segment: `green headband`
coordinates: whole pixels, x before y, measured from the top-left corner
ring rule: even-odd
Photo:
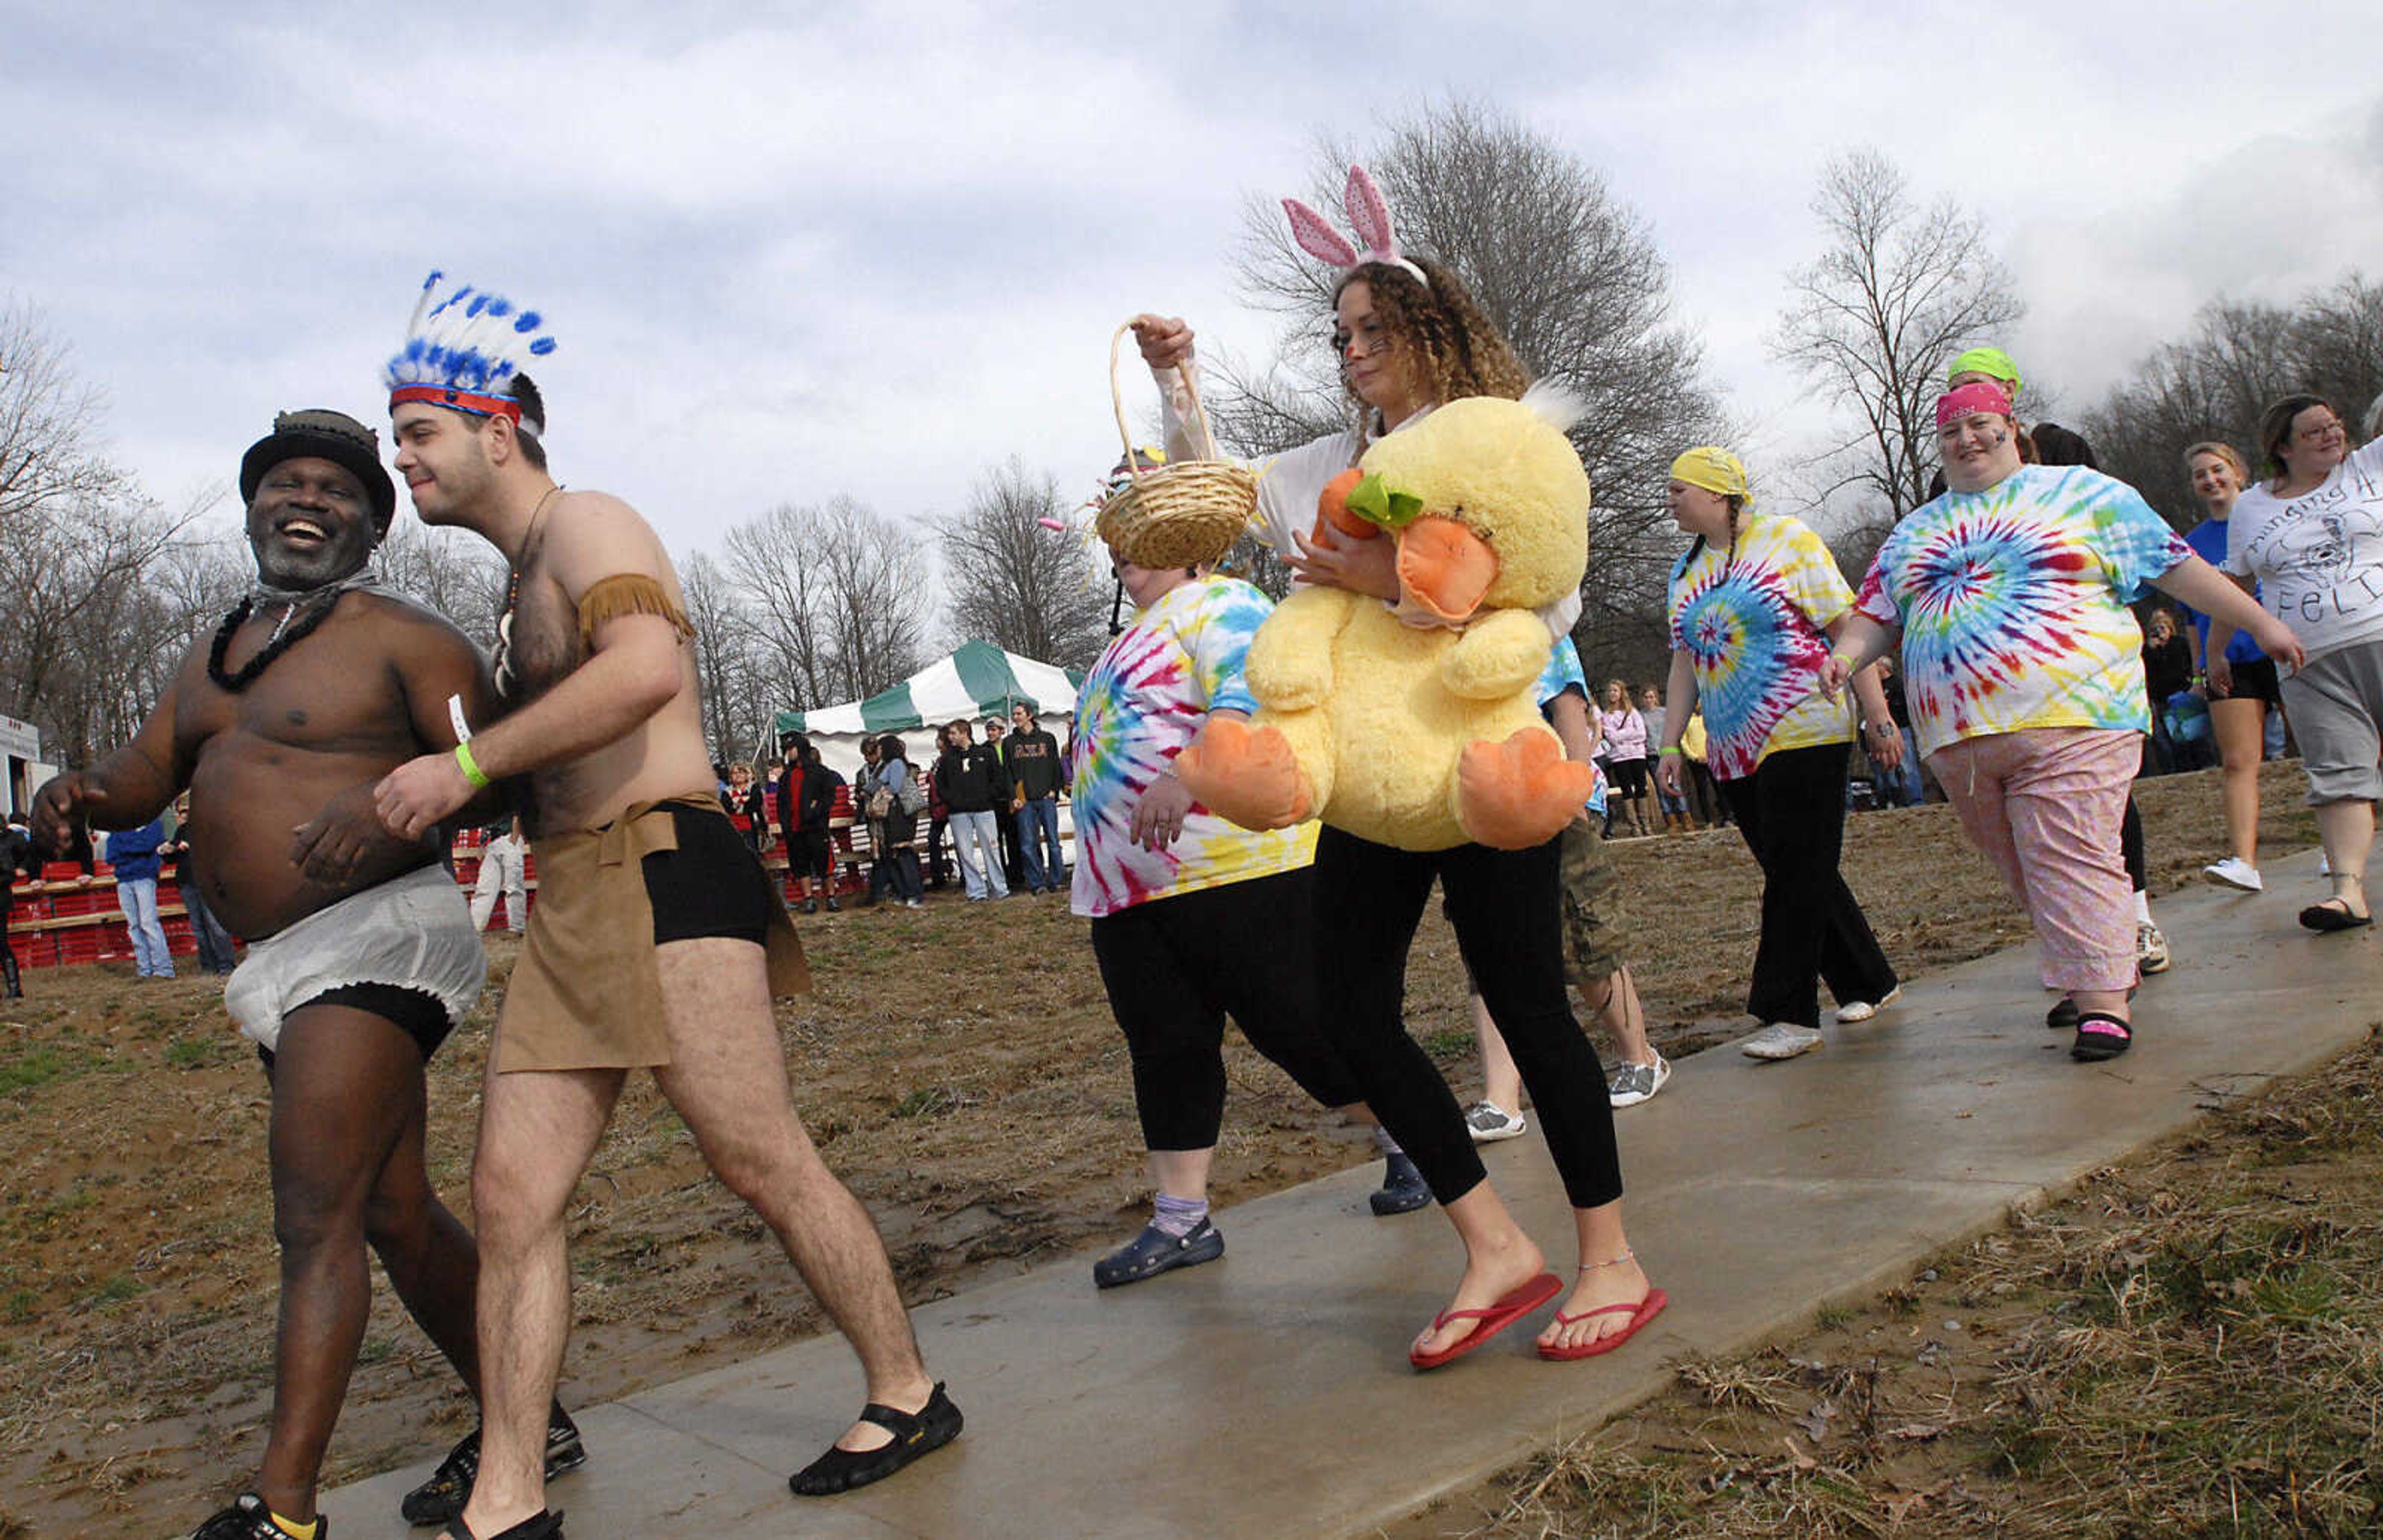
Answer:
[[[2015,397],[2022,383],[2017,364],[2005,351],[1992,347],[1979,347],[1963,351],[1950,364],[1947,371],[1947,382],[1966,373],[1981,373],[2004,383]]]

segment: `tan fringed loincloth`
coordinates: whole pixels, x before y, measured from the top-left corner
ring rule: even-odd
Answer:
[[[700,809],[724,819],[716,798],[701,793],[633,805],[610,825],[537,838],[531,843],[539,889],[495,1032],[497,1071],[651,1067],[672,1062],[656,959],[654,916],[642,865],[646,855],[679,849],[674,808]],[[772,998],[808,992],[811,980],[793,923],[773,883],[769,886],[765,950]]]

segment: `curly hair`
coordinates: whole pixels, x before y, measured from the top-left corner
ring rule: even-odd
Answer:
[[[1510,345],[1453,272],[1431,260],[1410,256],[1426,276],[1427,285],[1399,266],[1380,262],[1363,263],[1344,276],[1333,293],[1335,302],[1351,282],[1367,282],[1374,308],[1394,347],[1413,361],[1416,379],[1428,401],[1438,404],[1470,397],[1521,398],[1530,379]]]

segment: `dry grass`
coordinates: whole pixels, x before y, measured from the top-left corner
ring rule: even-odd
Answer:
[[[29,972],[30,999],[0,1006],[0,1537],[123,1527],[157,1534],[185,1528],[254,1470],[269,1398],[274,1265],[264,1171],[264,1085],[208,979],[142,985],[113,967]],[[1098,987],[1083,927],[1055,902],[1019,900],[989,908],[937,900],[920,914],[868,912],[803,922],[821,988],[778,1017],[798,1108],[830,1160],[878,1215],[908,1298],[931,1299],[1129,1231],[1146,1197],[1126,1056]],[[817,1312],[750,1214],[708,1179],[682,1125],[644,1081],[634,1081],[571,1217],[578,1313],[564,1396],[598,1401],[733,1361],[821,1329]],[[1655,1041],[1674,1058],[1735,1031],[1755,936],[1758,874],[1733,832],[1616,846]],[[2025,925],[1942,807],[1854,819],[1845,865],[1891,956],[1911,976],[2025,940]],[[382,1287],[326,1476],[334,1483],[431,1454],[461,1433],[471,1410],[443,1365]],[[1215,1197],[1229,1204],[1365,1161],[1370,1154],[1235,1038],[1227,1049],[1231,1098],[1214,1177]],[[432,1066],[430,1153],[433,1180],[463,1208],[486,1030],[512,949],[498,941],[489,999]],[[1409,977],[1410,1025],[1466,1095],[1476,1086],[1452,938],[1428,913]],[[2142,797],[2158,880],[2173,886],[2216,852],[2216,790],[2208,776],[2145,785]],[[2307,842],[2297,767],[2273,766],[2264,787],[2270,841]],[[1811,1485],[1774,1438],[1731,1485]],[[2306,1122],[2276,1131],[2278,1150],[2331,1148],[2355,1131]],[[1819,1398],[1798,1380],[1779,1390],[1797,1416]]]
[[[2222,1106],[2179,1143],[2096,1176],[2069,1198],[1974,1243],[1795,1349],[1679,1364],[1675,1388],[1636,1414],[1510,1473],[1477,1503],[1474,1537],[1890,1536],[2126,1540],[2177,1536],[2371,1536],[2383,1532],[2383,1238],[2373,1198],[2383,1179],[2383,1038],[2373,1037],[2320,1073],[2243,1105]],[[1416,1522],[1412,1534],[1457,1534],[1443,1515]]]

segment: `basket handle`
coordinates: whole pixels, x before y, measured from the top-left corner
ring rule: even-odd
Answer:
[[[1117,371],[1123,339],[1133,327],[1130,320],[1113,333],[1109,368],[1113,407],[1130,474],[1137,478],[1148,473],[1139,465],[1131,435],[1126,424]],[[1197,433],[1195,448],[1204,448],[1204,459],[1219,459],[1212,431],[1191,369],[1179,364],[1178,369],[1191,401]]]

